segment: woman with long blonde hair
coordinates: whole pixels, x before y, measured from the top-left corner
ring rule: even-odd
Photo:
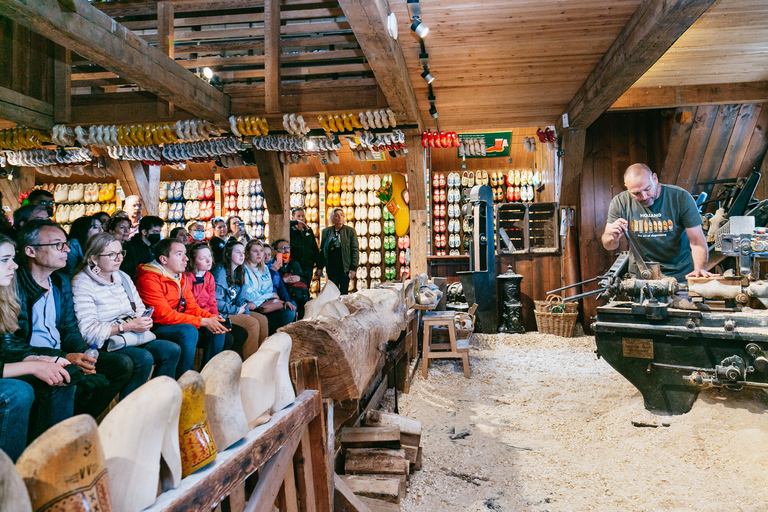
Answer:
[[[242,289],[243,298],[248,304],[250,310],[260,313],[267,317],[269,329],[269,335],[273,334],[281,327],[291,322],[294,317],[295,313],[286,307],[286,303],[281,301],[274,287],[270,270],[266,267],[264,245],[261,241],[255,239],[248,242],[245,248],[245,261],[244,265],[245,275],[245,284]]]
[[[70,372],[83,376],[76,365],[70,365],[63,352],[58,356],[37,354],[34,347],[23,342],[12,334],[18,329],[18,319],[20,307],[15,285],[15,271],[19,266],[14,262],[15,244],[8,236],[0,234],[0,447],[14,462],[27,445],[48,428],[73,415],[75,387],[67,385],[71,382]]]

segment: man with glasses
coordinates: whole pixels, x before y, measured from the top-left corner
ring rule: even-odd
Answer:
[[[28,343],[46,355],[64,357],[77,366],[89,377],[79,386],[75,402],[75,414],[90,414],[95,418],[101,414],[129,380],[133,372],[133,364],[130,358],[122,354],[102,352],[97,360],[85,355],[88,346],[82,338],[74,312],[70,283],[56,271],[65,267],[69,247],[65,232],[51,220],[35,220],[27,223],[17,237],[17,256],[20,265],[16,275],[20,303],[18,339]]]
[[[153,330],[158,338],[173,341],[181,346],[181,356],[177,369],[177,378],[187,371],[193,369],[195,352],[199,339],[205,352],[203,365],[223,349],[226,334],[229,330],[222,324],[226,320],[219,315],[215,315],[201,308],[196,302],[192,293],[192,285],[187,282],[184,272],[188,261],[185,246],[177,241],[169,238],[161,241],[155,247],[156,259],[150,263],[140,266],[137,272],[136,287],[145,306],[154,308],[152,318],[155,324]]]
[[[282,279],[288,294],[297,307],[296,316],[296,320],[302,319],[304,314],[304,307],[306,303],[310,299],[309,290],[311,275],[310,273],[309,280],[298,262],[292,258],[291,247],[287,240],[281,239],[274,242],[273,246],[275,250],[275,265],[277,265],[277,271]]]
[[[44,207],[48,214],[48,218],[53,217],[54,210],[53,208],[54,200],[53,195],[48,191],[40,189],[36,189],[31,191],[27,199],[27,205],[40,206]]]
[[[121,265],[120,269],[134,279],[137,270],[139,266],[150,262],[154,260],[153,247],[159,242],[161,237],[160,233],[164,224],[163,220],[155,216],[148,216],[141,219],[139,223],[139,232],[132,237],[124,247],[126,251],[126,256]]]

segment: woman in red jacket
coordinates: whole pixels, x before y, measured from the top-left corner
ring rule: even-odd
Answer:
[[[191,284],[192,293],[199,306],[213,315],[220,315],[217,304],[214,278],[210,271],[213,264],[212,252],[208,244],[204,242],[196,242],[188,246],[187,251],[188,261],[185,274],[187,282]],[[248,337],[248,331],[244,328],[227,321],[225,325],[232,330],[226,335],[223,350],[235,350],[243,356],[242,349]]]

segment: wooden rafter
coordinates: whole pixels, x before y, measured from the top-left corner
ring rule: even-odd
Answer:
[[[642,2],[611,46],[565,109],[572,130],[586,129],[590,125],[631,87],[716,0],[650,0]]]
[[[339,2],[346,17],[354,32],[358,42],[366,55],[369,64],[391,108],[396,112],[404,114],[409,124],[418,124],[420,132],[424,124],[423,123],[400,44],[388,34],[387,27],[388,6],[386,0],[340,0]]]
[[[768,81],[755,82],[720,84],[637,88],[639,87],[634,87],[625,92],[608,110],[612,111],[670,108],[699,105],[737,104],[748,103],[759,103],[768,102]]]
[[[265,109],[267,113],[275,113],[280,111],[281,81],[281,74],[280,23],[280,0],[265,0],[264,25],[265,55],[265,66],[264,70],[265,84]]]
[[[229,115],[229,98],[185,69],[84,0],[70,0],[66,3],[60,3],[55,0],[0,0],[0,14],[17,22],[107,69],[127,78],[133,82],[188,111],[216,122],[224,121]]]

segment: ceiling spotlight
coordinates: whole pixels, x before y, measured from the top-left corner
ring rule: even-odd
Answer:
[[[410,29],[421,39],[426,38],[429,32],[429,27],[420,21],[418,17],[414,17]]]
[[[436,108],[435,105],[432,105],[429,110],[429,112],[432,118],[437,119],[438,117],[438,113]]]
[[[427,84],[431,84],[434,80],[435,78],[428,69],[425,68],[421,76],[426,82]]]
[[[204,76],[207,80],[210,80],[214,77],[212,69],[208,67],[204,67],[202,71]]]

